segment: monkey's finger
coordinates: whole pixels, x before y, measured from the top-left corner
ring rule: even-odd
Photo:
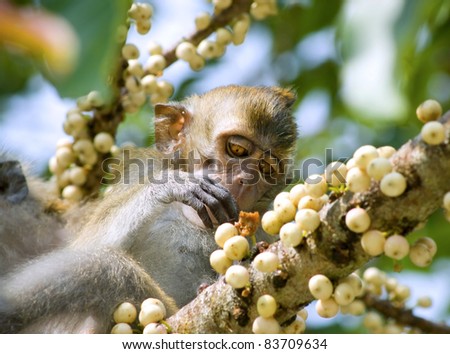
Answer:
[[[222,222],[228,222],[232,220],[238,220],[239,209],[237,203],[232,195],[227,188],[216,182],[211,180],[211,184],[202,186],[209,194],[213,196],[219,201],[221,205],[221,209],[223,209],[225,214],[227,215],[228,219]]]
[[[205,226],[205,227],[209,228],[213,228],[213,223],[209,215],[205,204],[195,196],[190,197],[192,198],[188,198],[184,200],[183,199],[183,203],[191,207],[195,210]]]
[[[229,221],[229,217],[221,202],[216,198],[212,195],[200,189],[196,191],[196,195],[209,209],[219,224],[225,223],[225,222]]]

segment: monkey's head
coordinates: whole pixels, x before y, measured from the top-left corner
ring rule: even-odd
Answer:
[[[182,156],[193,164],[189,168],[197,173],[203,173],[216,180],[229,189],[242,210],[253,211],[264,211],[276,193],[286,186],[286,179],[290,169],[297,136],[297,127],[291,111],[295,96],[291,91],[276,87],[259,87],[227,86],[215,89],[200,96],[193,96],[180,103],[170,104],[160,104],[155,107],[155,122],[156,144],[159,149],[167,153],[172,153],[179,149]]]

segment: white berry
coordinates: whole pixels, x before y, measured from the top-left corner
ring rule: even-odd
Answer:
[[[310,278],[308,285],[310,291],[314,298],[324,300],[330,298],[333,292],[333,286],[329,278],[324,275],[320,274],[317,274]]]
[[[275,253],[266,251],[268,252],[263,252],[257,255],[254,259],[252,263],[253,265],[258,271],[270,273],[276,270],[279,264],[279,259],[277,255]]]
[[[99,107],[103,105],[104,104],[104,100],[101,93],[99,91],[95,91],[95,90],[88,93],[87,98],[88,102],[94,107]]]
[[[68,167],[68,166],[74,162],[75,162],[75,157],[71,149],[67,147],[62,147],[57,149],[56,154],[56,158],[58,165],[64,168]]]
[[[289,198],[294,205],[295,206],[297,207],[299,202],[301,198],[305,197],[307,195],[306,190],[304,184],[297,184],[290,190],[289,194]]]
[[[195,23],[196,29],[200,31],[205,29],[210,25],[211,21],[211,16],[210,14],[206,12],[201,12],[195,19]]]
[[[448,192],[444,195],[443,200],[443,207],[448,211],[450,211],[450,192]]]
[[[312,209],[318,211],[320,210],[323,204],[320,198],[314,198],[308,195],[301,198],[298,204],[298,209]]]
[[[143,35],[149,32],[151,28],[151,24],[152,24],[150,20],[141,20],[136,22],[136,29],[139,34]]]
[[[114,144],[114,138],[108,133],[104,132],[100,132],[94,137],[94,141],[93,141],[95,149],[101,153],[105,153],[109,152],[111,148]]]
[[[144,69],[150,73],[151,74],[158,74],[162,72],[166,66],[166,61],[164,56],[160,54],[156,54],[150,56],[144,66]]]
[[[305,332],[306,327],[306,323],[304,319],[300,316],[296,316],[295,320],[290,324],[287,327],[283,328],[282,333],[285,334],[300,334]]]
[[[282,226],[279,232],[281,242],[287,247],[294,247],[298,246],[301,242],[303,238],[303,232],[299,225],[296,223],[289,223]]]
[[[206,59],[211,59],[215,57],[216,57],[217,49],[218,44],[217,43],[207,39],[205,39],[200,42],[197,48],[197,53],[202,57]]]
[[[410,247],[408,242],[404,236],[398,235],[392,235],[386,239],[384,247],[384,251],[385,255],[391,258],[396,260],[400,260],[405,257],[409,253]]]
[[[384,251],[385,237],[380,231],[376,230],[369,230],[364,233],[361,238],[361,244],[364,251],[371,256],[377,256],[383,253]]]
[[[334,299],[338,305],[345,306],[349,305],[354,299],[355,297],[355,292],[353,288],[350,284],[344,282],[337,285],[334,291]]]
[[[122,55],[126,60],[137,59],[139,56],[139,49],[133,44],[125,44],[122,48]]]
[[[143,334],[167,334],[167,329],[163,324],[157,323],[150,323],[146,325],[143,330]]]
[[[389,160],[383,157],[379,157],[374,159],[368,164],[366,171],[367,169],[367,174],[372,178],[377,181],[380,181],[384,176],[392,171],[392,166]]]
[[[155,304],[149,304],[144,307],[142,307],[140,312],[139,315],[139,322],[144,326],[148,325],[150,323],[158,322],[164,318],[164,313],[160,307],[161,306],[159,306]]]
[[[267,318],[272,317],[275,313],[277,309],[277,304],[275,299],[270,295],[263,295],[258,298],[257,305],[257,311],[259,315],[265,318]]]
[[[192,59],[196,54],[196,47],[191,43],[186,41],[179,44],[176,49],[176,57],[187,62],[191,61]]]
[[[228,29],[224,28],[219,28],[216,32],[216,41],[218,44],[227,45],[232,42],[232,34]]]
[[[360,277],[356,274],[352,273],[346,277],[341,280],[340,283],[346,283],[350,285],[353,289],[355,296],[360,296],[364,293],[364,288],[363,283]]]
[[[227,240],[224,244],[223,249],[227,257],[233,260],[240,260],[247,256],[249,251],[249,246],[248,242],[246,238],[238,235],[239,236],[234,236]]]
[[[164,304],[159,299],[153,298],[147,298],[147,299],[143,301],[141,305],[141,309],[147,307],[145,306],[154,305],[159,306],[163,314],[163,318],[167,317],[166,316],[166,309]]]
[[[445,127],[440,122],[436,121],[432,121],[427,123],[422,127],[421,133],[421,137],[423,141],[429,145],[438,145],[444,142],[445,140]]]
[[[327,188],[328,188],[325,178],[317,174],[315,174],[308,177],[305,182],[305,187],[307,194],[315,198],[319,198],[320,197],[327,192]]]
[[[362,208],[357,207],[348,211],[345,218],[345,222],[348,228],[352,231],[356,233],[362,233],[368,230],[370,226],[371,221],[369,216],[366,211]]]
[[[399,284],[395,289],[394,291],[396,299],[400,301],[404,301],[408,299],[410,297],[411,293],[411,291],[409,287],[404,285]]]
[[[327,298],[329,299],[321,300],[317,300],[316,307],[316,311],[319,316],[325,318],[331,318],[337,315],[337,314],[339,310],[339,306],[335,300],[331,298]]]
[[[316,211],[312,209],[300,209],[296,214],[295,218],[295,222],[298,224],[301,229],[310,232],[312,232],[316,230],[320,224],[320,217],[317,211]]]
[[[159,54],[159,55],[163,54],[163,49],[161,45],[153,41],[150,41],[147,46],[148,50],[148,52],[151,56]]]
[[[432,257],[434,257],[437,251],[437,245],[435,241],[432,238],[428,237],[422,237],[418,239],[415,244],[421,244],[427,247],[430,252]]]
[[[227,8],[231,6],[232,2],[232,0],[212,0],[214,7],[218,10],[222,10]]]
[[[371,162],[370,161],[379,156],[377,150],[374,146],[370,145],[366,145],[362,146],[356,150],[353,156],[356,166],[362,169],[366,169],[367,165]]]
[[[381,179],[380,184],[380,188],[381,192],[387,196],[392,197],[396,197],[401,195],[406,190],[407,184],[405,177],[400,173],[396,172],[392,172],[387,174]]]
[[[376,286],[381,286],[385,283],[386,279],[386,274],[379,269],[375,267],[369,267],[364,271],[363,275],[363,279],[367,282]]]
[[[224,250],[216,250],[210,254],[210,264],[215,271],[220,274],[225,274],[226,270],[233,264],[232,260],[228,258]]]
[[[111,331],[111,334],[132,334],[133,332],[132,327],[127,323],[116,323],[118,324],[114,325]]]
[[[388,159],[395,154],[396,150],[394,147],[390,146],[383,146],[376,149],[379,155],[379,157],[383,157]]]
[[[434,121],[438,119],[442,114],[442,108],[439,102],[436,101],[431,99],[429,99],[424,102],[417,108],[416,112],[418,119],[425,123],[430,121]]]
[[[273,317],[267,318],[261,317],[263,316],[258,316],[253,322],[252,329],[253,333],[258,334],[279,334],[281,329],[279,323]]]
[[[360,316],[366,312],[366,307],[363,301],[361,300],[354,300],[353,302],[348,305],[348,313],[354,316]]]
[[[153,75],[147,75],[141,78],[141,85],[145,93],[150,94],[152,94],[156,92],[157,88],[157,81],[155,76]]]
[[[274,211],[268,211],[266,212],[265,212],[261,220],[261,225],[264,231],[270,235],[275,235],[279,233],[280,229],[283,225],[283,223],[278,214]]]
[[[362,192],[368,190],[371,184],[370,176],[368,175],[366,171],[358,167],[353,167],[348,170],[346,177],[347,185],[349,190],[355,193]]]
[[[296,208],[292,202],[287,198],[282,198],[276,202],[274,202],[274,210],[278,215],[282,223],[285,223],[294,220],[296,213]]]
[[[248,270],[244,267],[240,265],[233,265],[226,270],[225,278],[226,282],[231,286],[236,289],[244,288],[249,282],[250,280],[250,276]]]
[[[87,173],[85,169],[81,167],[77,166],[75,166],[70,169],[69,174],[70,182],[75,185],[77,186],[81,186],[86,182],[87,178]]]
[[[426,308],[431,307],[432,303],[432,302],[431,298],[427,296],[424,296],[417,299],[417,306],[424,308]]]
[[[425,267],[430,265],[433,259],[433,255],[432,257],[430,250],[426,247],[426,245],[419,243],[415,243],[410,249],[409,253],[409,257],[412,263],[417,266],[420,267]]]
[[[224,243],[229,239],[234,236],[238,235],[238,231],[234,225],[230,223],[224,223],[220,225],[219,225],[215,233],[215,241],[219,247],[224,247]]]
[[[367,328],[372,331],[376,331],[380,330],[383,326],[383,319],[379,313],[372,311],[367,313],[364,317],[363,321],[363,325]]]
[[[65,199],[73,201],[80,201],[83,197],[83,192],[81,188],[77,186],[73,185],[67,185],[62,191],[62,197]]]
[[[118,323],[130,323],[134,322],[137,316],[137,311],[134,305],[128,302],[124,302],[119,305],[114,312],[113,317],[115,322]]]
[[[336,187],[342,184],[346,184],[346,178],[348,170],[347,166],[343,163],[339,161],[334,161],[327,166],[325,170],[326,181],[332,186]]]
[[[189,61],[189,65],[191,69],[195,71],[199,71],[204,68],[205,64],[205,60],[202,56],[198,55],[196,55]]]

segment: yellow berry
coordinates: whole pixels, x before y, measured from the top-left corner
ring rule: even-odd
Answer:
[[[277,304],[275,299],[270,295],[263,295],[258,298],[257,305],[257,311],[259,315],[265,318],[269,318],[273,316],[275,313],[277,309]]]
[[[112,334],[132,334],[133,332],[132,328],[131,327],[128,323],[118,323],[112,328],[111,333]]]
[[[324,300],[330,298],[333,292],[333,286],[329,278],[324,275],[320,274],[317,274],[310,278],[308,285],[311,293],[314,297],[316,299],[320,299]]]
[[[396,260],[400,260],[404,258],[410,252],[410,247],[408,242],[404,236],[398,235],[392,235],[386,239],[384,247],[384,251],[385,255],[391,258]]]
[[[424,142],[429,145],[437,145],[442,144],[445,140],[445,134],[446,136],[445,128],[442,123],[441,123],[437,121],[430,121],[432,122],[427,122],[422,128],[421,133],[421,137]]]
[[[230,223],[224,223],[220,225],[219,225],[215,233],[215,240],[218,246],[223,248],[226,241],[232,237],[238,235],[238,231],[234,225]]]
[[[382,177],[380,184],[380,188],[381,192],[387,196],[392,197],[396,197],[401,195],[406,190],[407,184],[405,177],[401,173],[395,172],[390,172]]]
[[[345,218],[345,222],[348,228],[352,231],[358,233],[362,233],[368,230],[370,226],[371,221],[369,216],[366,211],[362,208],[357,207],[348,211]]]
[[[115,322],[118,323],[130,323],[134,322],[137,316],[137,311],[134,305],[133,304],[128,302],[124,302],[119,305],[114,312],[113,317]]]
[[[416,112],[418,119],[425,123],[437,120],[442,114],[442,108],[439,102],[438,102],[434,100],[430,99],[425,101],[417,108]]]
[[[319,316],[325,318],[331,318],[337,315],[337,314],[339,310],[339,306],[334,299],[330,298],[323,300],[318,300],[316,303],[316,311]]]

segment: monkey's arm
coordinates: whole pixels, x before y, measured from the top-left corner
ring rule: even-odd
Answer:
[[[152,220],[157,220],[160,215],[164,215],[170,209],[177,208],[176,204],[182,203],[196,212],[206,228],[213,228],[213,223],[209,211],[219,224],[238,219],[238,207],[231,193],[225,188],[208,177],[198,176],[177,170],[165,171],[159,175],[157,183],[150,183],[126,185],[118,185],[101,201],[97,204],[92,205],[92,213],[89,221],[83,229],[80,237],[75,243],[87,244],[92,243],[98,243],[127,248],[133,244],[137,235],[137,230],[144,224]]]
[[[97,249],[93,252],[89,250],[62,249],[43,256],[19,269],[14,275],[6,278],[0,278],[0,333],[32,332],[43,333],[104,333],[110,330],[112,316],[115,306],[124,301],[128,301],[138,305],[147,297],[156,297],[163,300],[169,313],[173,313],[178,309],[174,303],[142,268],[139,264],[121,251],[105,247]]]

